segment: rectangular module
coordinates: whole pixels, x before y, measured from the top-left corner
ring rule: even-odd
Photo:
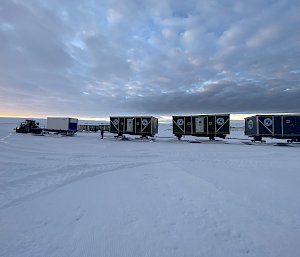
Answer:
[[[262,140],[263,137],[275,138],[280,139],[288,139],[292,141],[300,141],[300,115],[287,114],[285,115],[257,115],[245,118],[245,135],[253,137],[255,141]]]
[[[158,133],[158,119],[152,116],[121,116],[115,117],[110,117],[110,132],[113,133],[117,134],[120,136],[124,134],[134,135],[149,136],[153,137],[154,135]]]
[[[77,130],[78,123],[78,119],[73,118],[57,117],[48,117],[47,120],[47,129],[48,131],[65,132],[75,133]]]
[[[224,138],[230,133],[230,114],[216,114],[214,115],[199,115],[177,116],[173,116],[173,134],[180,139],[184,135],[189,135],[201,137],[208,137],[213,140],[215,137],[219,137]]]

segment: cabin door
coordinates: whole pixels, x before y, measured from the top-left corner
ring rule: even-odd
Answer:
[[[199,118],[195,118],[195,132],[198,133],[204,133],[204,118],[202,117],[197,117]]]
[[[127,119],[127,131],[129,132],[133,132],[133,119],[131,118],[129,119]]]

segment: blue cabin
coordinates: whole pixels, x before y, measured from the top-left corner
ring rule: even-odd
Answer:
[[[293,115],[292,113],[287,115],[257,115],[245,118],[245,135],[250,137],[254,137],[252,141],[262,141],[262,138],[266,137],[271,138],[282,139],[286,139],[290,142],[300,142],[300,114]]]

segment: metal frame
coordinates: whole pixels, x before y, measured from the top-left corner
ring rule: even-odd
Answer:
[[[209,137],[216,137],[219,135],[225,135],[231,133],[229,132],[219,133],[222,128],[230,121],[230,114],[214,114],[210,115],[191,115],[183,116],[185,115],[179,116],[180,115],[174,116],[172,118],[173,130],[173,134],[178,135],[185,135]],[[196,132],[194,129],[194,123],[193,119],[197,119],[195,118],[203,118],[203,122],[205,123],[206,120],[206,126],[204,125],[204,131],[202,132]],[[217,126],[217,117],[220,116],[226,116],[228,117],[224,120],[224,124],[222,124],[218,129]],[[210,133],[209,128],[209,120],[210,116],[214,118],[214,129],[213,133]],[[188,118],[188,116],[191,120],[191,128],[190,132],[186,132],[186,118]],[[183,126],[181,126],[177,124],[178,119],[183,119]],[[174,126],[176,126],[176,128],[181,132],[175,133],[174,130]],[[205,127],[206,127],[206,131],[205,132]]]
[[[143,136],[144,135],[154,136],[156,133],[156,131],[154,131],[154,123],[158,120],[156,117],[150,116],[111,116],[110,119],[110,124],[114,127],[116,131],[110,129],[110,132],[120,134],[139,135]],[[126,123],[128,119],[133,119],[133,127],[134,125],[133,131],[127,131],[127,125]],[[142,123],[143,119],[147,119],[148,123],[145,127]],[[118,125],[113,124],[112,119],[113,117],[114,121],[116,118],[118,121]],[[125,121],[124,122],[122,131],[120,127],[121,120]],[[150,125],[150,132],[145,132],[145,131]],[[138,125],[140,128],[140,132],[137,132]],[[138,121],[141,124],[137,125]]]
[[[245,125],[251,119],[255,118],[256,120],[256,136],[255,134],[251,134],[249,133],[248,137],[254,137],[261,138],[266,137],[280,139],[293,139],[300,140],[300,133],[298,134],[293,133],[293,134],[285,134],[284,118],[289,116],[294,117],[299,117],[300,119],[300,114],[287,114],[271,115],[263,114],[265,115],[260,115],[250,116],[245,118]],[[259,118],[262,118],[260,117],[264,117],[272,119],[272,129],[268,128]],[[275,125],[275,117],[278,123],[279,119],[281,123],[281,133],[276,133],[275,135],[275,127],[277,123]],[[260,134],[260,127],[261,125],[271,133],[269,134]],[[245,135],[247,135],[246,130],[246,126],[245,129]]]

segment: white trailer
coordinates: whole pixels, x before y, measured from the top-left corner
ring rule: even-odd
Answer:
[[[79,120],[75,118],[57,117],[48,117],[47,120],[47,131],[51,132],[64,133],[73,134],[77,132],[78,121]]]

